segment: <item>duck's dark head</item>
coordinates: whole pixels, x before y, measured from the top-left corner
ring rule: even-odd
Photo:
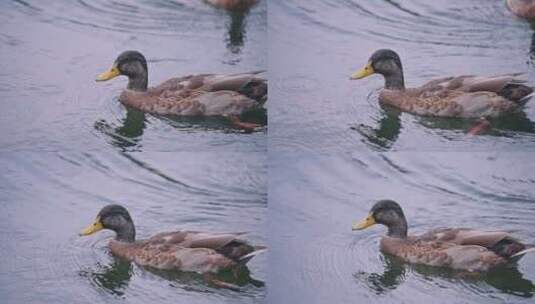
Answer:
[[[118,56],[110,69],[97,76],[96,81],[107,81],[121,75],[127,76],[129,78],[128,89],[139,91],[146,91],[148,86],[148,71],[147,62],[144,56],[139,51],[125,51]]]
[[[80,233],[81,236],[90,235],[103,229],[109,229],[117,233],[116,239],[121,241],[132,242],[135,240],[135,227],[128,211],[122,206],[112,204],[114,205],[108,205],[101,209],[94,222]]]
[[[388,227],[388,236],[394,237],[405,238],[407,235],[407,223],[403,212],[399,204],[391,200],[381,200],[374,204],[366,218],[359,223],[353,224],[352,229],[355,230],[362,230],[376,224],[381,224]]]
[[[359,71],[351,75],[351,79],[361,79],[376,73],[384,76],[385,80],[385,89],[404,89],[404,81],[402,65],[400,58],[397,53],[389,49],[380,49],[373,53],[365,67]]]

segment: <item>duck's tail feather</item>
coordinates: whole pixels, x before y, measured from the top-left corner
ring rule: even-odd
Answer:
[[[525,249],[516,253],[510,257],[511,260],[516,261],[517,261],[525,255],[525,254],[530,253],[535,253],[535,245],[527,245]]]
[[[534,92],[533,88],[519,82],[508,82],[498,93],[499,95],[507,99],[515,102],[521,104],[526,102],[533,96]]]
[[[535,91],[533,91],[533,92],[521,98],[518,102],[520,104],[524,104],[530,100],[534,95],[535,97]]]
[[[263,105],[267,99],[268,87],[267,80],[260,78],[255,77],[246,83],[241,86],[238,91],[239,93],[244,95],[252,99],[257,101],[261,105]]]
[[[265,246],[255,246],[255,250],[239,258],[238,263],[243,265],[245,264],[255,256],[265,252],[267,251],[267,247]]]

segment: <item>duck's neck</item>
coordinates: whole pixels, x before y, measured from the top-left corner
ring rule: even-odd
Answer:
[[[144,71],[144,73],[138,75],[132,76],[129,77],[129,81],[127,87],[127,89],[137,91],[143,92],[147,91],[148,85],[148,75],[147,71]]]
[[[398,238],[402,238],[403,239],[407,237],[407,230],[408,232],[407,223],[404,217],[396,223],[388,226],[388,231],[387,235],[390,237]]]
[[[123,227],[119,230],[116,230],[116,236],[115,240],[125,242],[134,242],[135,240],[135,233],[136,235],[135,228],[133,224],[134,223],[129,223],[129,224]]]
[[[397,70],[392,72],[387,75],[383,75],[385,79],[385,87],[386,89],[395,90],[403,90],[405,89],[403,72],[401,68]]]

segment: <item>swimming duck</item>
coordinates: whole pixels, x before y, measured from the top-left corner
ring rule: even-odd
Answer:
[[[495,117],[516,110],[531,97],[533,89],[523,84],[521,80],[516,79],[514,74],[494,76],[472,76],[468,75],[453,77],[447,77],[433,80],[417,88],[405,88],[403,71],[400,58],[396,52],[388,49],[380,49],[373,53],[366,66],[361,70],[352,75],[350,79],[361,79],[376,73],[383,75],[385,80],[385,86],[379,95],[379,102],[393,106],[403,111],[425,116],[470,118]]]
[[[535,251],[535,246],[523,244],[506,232],[495,231],[491,232],[464,228],[446,228],[436,229],[419,236],[407,236],[408,227],[406,219],[400,205],[391,200],[382,200],[375,203],[368,215],[362,222],[353,224],[353,230],[363,230],[375,224],[381,224],[387,226],[388,230],[387,235],[382,237],[380,243],[380,248],[382,252],[398,257],[408,263],[447,267],[458,270],[483,272],[511,261],[516,261],[526,253]]]
[[[510,10],[516,15],[523,18],[530,19],[535,19],[535,1],[533,0],[507,0],[507,4]]]
[[[157,234],[146,240],[136,240],[135,226],[129,213],[125,207],[118,205],[108,205],[100,210],[94,222],[80,233],[81,236],[87,236],[103,229],[108,229],[116,232],[116,237],[109,242],[109,247],[113,255],[121,257],[140,265],[165,270],[174,270],[187,272],[208,273],[214,274],[226,269],[234,269],[245,264],[254,256],[265,250],[263,246],[254,246],[239,238],[241,234],[223,233],[212,233],[192,231],[184,231],[164,232]]]
[[[204,0],[207,2],[212,5],[216,7],[234,11],[237,10],[241,10],[241,11],[250,9],[253,6],[257,3],[257,0]]]
[[[226,75],[208,74],[192,75],[170,79],[155,87],[148,88],[148,70],[146,58],[139,51],[125,51],[119,55],[109,70],[97,76],[96,81],[106,81],[121,75],[128,77],[129,81],[126,89],[120,94],[119,101],[123,104],[144,112],[165,115],[198,116],[225,116],[238,127],[248,130],[254,129],[260,125],[240,121],[240,117],[243,113],[261,107],[267,98],[267,81],[257,75],[264,71]]]

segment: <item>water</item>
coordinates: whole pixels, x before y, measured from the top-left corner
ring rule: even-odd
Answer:
[[[3,173],[0,189],[0,221],[0,249],[3,259],[0,272],[0,292],[4,303],[28,303],[119,302],[124,298],[131,303],[172,303],[179,301],[194,303],[248,303],[260,301],[265,295],[265,288],[254,281],[266,281],[266,257],[261,255],[249,262],[251,282],[245,282],[239,291],[211,287],[198,277],[181,276],[171,277],[155,274],[134,265],[114,260],[106,248],[113,232],[101,232],[93,236],[81,238],[77,234],[89,224],[104,205],[118,202],[128,208],[136,225],[138,238],[146,238],[159,232],[180,229],[229,232],[236,231],[249,232],[246,238],[254,243],[265,244],[266,180],[266,157],[259,154],[235,153],[167,153],[155,152],[136,154],[102,152],[92,153],[45,153],[37,157],[31,151],[16,154],[2,153],[0,164]]]
[[[246,135],[222,119],[183,119],[153,116],[127,109],[118,102],[117,97],[126,85],[125,77],[104,83],[95,83],[96,75],[109,67],[119,53],[127,49],[139,49],[149,61],[149,85],[156,85],[170,77],[199,73],[233,73],[267,68],[267,6],[264,0],[247,13],[230,13],[212,7],[201,1],[40,1],[26,0],[0,2],[0,97],[2,109],[0,116],[0,214],[0,297],[3,303],[253,303],[263,302],[266,292],[266,256],[259,255],[248,264],[250,273],[239,278],[237,290],[214,287],[196,275],[153,272],[113,258],[107,249],[107,243],[113,234],[106,231],[83,239],[77,235],[107,203],[120,203],[128,208],[135,222],[140,239],[159,232],[180,229],[228,232],[245,231],[247,239],[256,244],[266,244],[265,217],[267,206],[267,127]]]
[[[382,77],[376,76],[357,81],[348,80],[351,74],[365,65],[374,50],[391,47],[401,55],[407,86],[418,86],[433,78],[451,75],[474,74],[488,75],[520,71],[531,84],[535,83],[531,53],[533,31],[530,24],[510,14],[503,1],[330,1],[275,1],[269,5],[269,59],[271,91],[269,144],[269,186],[268,235],[271,248],[269,258],[268,303],[531,303],[535,294],[535,256],[526,257],[515,267],[501,269],[479,276],[442,269],[406,265],[379,252],[379,239],[387,231],[379,227],[357,232],[351,231],[352,222],[364,218],[373,204],[379,199],[394,199],[402,205],[409,221],[409,233],[418,234],[437,227],[467,227],[510,231],[527,243],[535,243],[535,201],[533,163],[535,102],[528,103],[520,114],[495,120],[491,132],[481,136],[466,136],[474,121],[425,118],[380,107],[377,96],[384,83]]]
[[[515,17],[507,10],[504,1],[362,1],[310,0],[305,4],[300,1],[272,1],[269,10],[269,39],[270,74],[272,78],[270,148],[280,151],[301,151],[344,152],[357,150],[394,151],[406,150],[429,151],[480,151],[489,145],[495,149],[516,151],[534,147],[535,102],[527,103],[522,114],[493,121],[495,127],[489,134],[474,139],[465,135],[473,122],[451,120],[429,119],[381,108],[378,103],[378,90],[385,86],[382,77],[374,76],[361,80],[348,80],[351,74],[365,65],[373,52],[381,48],[391,48],[398,52],[403,64],[407,87],[418,86],[434,78],[456,75],[471,74],[489,75],[515,72],[524,73],[524,78],[534,83],[533,63],[530,57],[533,31],[528,23]]]
[[[229,73],[267,69],[266,41],[267,31],[267,3],[261,2],[245,16],[212,8],[201,1],[114,1],[109,4],[105,1],[55,1],[45,4],[38,1],[3,1],[0,5],[2,28],[0,39],[1,70],[0,79],[0,91],[3,111],[0,115],[0,128],[5,131],[0,141],[3,151],[37,150],[60,151],[67,149],[111,149],[110,144],[124,151],[190,151],[231,150],[261,152],[266,150],[266,129],[246,136],[222,120],[212,119],[207,121],[175,120],[128,111],[117,100],[121,90],[125,88],[127,80],[123,77],[104,83],[95,83],[95,76],[109,68],[119,53],[127,49],[140,50],[148,59],[149,85],[156,85],[172,77],[200,73]]]
[[[532,153],[509,153],[397,152],[365,155],[357,154],[347,157],[322,155],[283,153],[270,159],[269,198],[269,222],[270,264],[268,303],[346,303],[371,301],[377,303],[531,303],[535,294],[535,255],[525,256],[516,267],[507,268],[479,276],[437,268],[406,265],[379,252],[379,239],[387,230],[383,227],[373,227],[363,231],[351,231],[351,224],[366,217],[371,206],[379,199],[394,199],[403,207],[409,226],[409,234],[419,234],[438,227],[464,227],[510,231],[520,239],[530,244],[535,243],[534,229],[535,205],[535,179]]]
[[[504,268],[479,276],[442,269],[407,265],[378,252],[379,238],[386,230],[378,226],[361,232],[351,232],[351,222],[363,218],[376,200],[388,198],[398,201],[406,211],[411,233],[420,233],[443,225],[508,230],[527,243],[535,244],[535,169],[532,155],[535,147],[535,100],[527,104],[521,113],[492,121],[494,128],[483,136],[465,136],[472,121],[423,118],[378,106],[377,95],[384,82],[377,76],[350,82],[349,75],[364,65],[375,49],[389,47],[401,54],[408,86],[417,86],[432,78],[450,75],[522,72],[525,79],[534,84],[532,25],[509,14],[502,1],[360,1],[350,0],[268,1],[262,1],[247,13],[230,13],[193,0],[47,1],[0,1],[0,100],[2,108],[0,120],[0,222],[0,298],[7,303],[124,303],[415,303],[532,303],[535,293],[535,255],[527,255],[514,267]],[[116,100],[127,81],[123,78],[99,84],[93,81],[125,49],[139,49],[149,60],[149,84],[155,85],[173,76],[209,72],[229,73],[269,68],[269,138],[266,127],[247,135],[220,119],[184,119],[154,116],[127,109]],[[105,204],[121,203],[131,211],[140,239],[167,230],[246,231],[248,241],[270,245],[268,254],[255,257],[249,264],[250,273],[240,276],[237,290],[213,287],[197,275],[155,272],[114,258],[105,246],[113,234],[106,231],[83,239],[77,236]]]

